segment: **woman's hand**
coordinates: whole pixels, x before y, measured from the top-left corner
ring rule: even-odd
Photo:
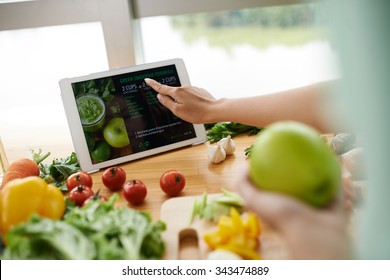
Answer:
[[[263,222],[269,225],[281,234],[287,243],[289,256],[293,259],[350,259],[350,239],[347,233],[348,221],[342,202],[341,196],[327,208],[314,208],[289,196],[274,192],[263,191],[253,185],[248,176],[248,171],[245,170],[239,179],[238,189],[236,191],[243,197],[246,202],[246,207],[259,215]]]
[[[173,87],[161,84],[154,80],[148,78],[144,81],[158,93],[157,97],[161,104],[171,110],[173,114],[186,121],[193,123],[202,124],[214,122],[212,119],[212,111],[213,106],[216,102],[216,100],[210,93],[203,89],[188,85],[177,87]]]

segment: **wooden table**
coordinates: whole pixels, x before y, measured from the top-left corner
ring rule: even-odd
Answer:
[[[120,191],[118,194],[120,197],[116,204],[119,206],[127,205],[136,209],[146,211],[150,213],[154,219],[159,219],[161,206],[169,198],[161,189],[159,183],[160,176],[166,171],[170,169],[180,170],[186,178],[186,185],[180,196],[191,196],[200,195],[206,192],[211,194],[220,192],[221,188],[232,189],[237,180],[237,176],[247,162],[247,158],[244,150],[250,146],[255,141],[255,136],[240,135],[234,138],[236,145],[236,150],[234,155],[228,156],[226,160],[218,164],[209,163],[207,154],[210,144],[209,142],[195,146],[183,148],[147,158],[127,163],[120,166],[126,171],[127,179],[138,179],[144,182],[148,189],[148,193],[144,203],[138,206],[133,206],[127,203]],[[103,185],[101,178],[103,170],[92,174],[94,183],[93,188],[95,192],[100,190],[100,194],[110,197],[113,193]]]
[[[154,221],[161,220],[167,224],[167,230],[162,234],[167,246],[163,259],[194,259],[205,258],[208,249],[201,237],[202,232],[211,229],[216,224],[205,226],[201,223],[186,224],[193,204],[193,200],[204,193],[213,194],[221,193],[221,188],[234,190],[240,173],[248,161],[244,151],[254,143],[256,136],[248,136],[244,134],[234,137],[236,148],[235,153],[219,164],[209,163],[207,155],[211,144],[207,142],[202,144],[183,148],[119,165],[126,171],[127,180],[138,179],[144,182],[148,189],[148,193],[144,202],[136,206],[129,204],[122,195],[120,191],[116,192],[120,198],[116,201],[116,207],[129,207],[150,213]],[[266,259],[286,259],[284,246],[278,234],[265,225],[262,226],[260,254]],[[164,172],[171,169],[181,170],[186,179],[186,184],[184,189],[178,197],[170,198],[160,189],[159,180]],[[55,148],[46,145],[41,147],[30,147],[35,150],[41,148],[43,152],[54,151],[45,162],[49,162],[53,158],[63,158],[69,155],[73,151],[71,145]],[[109,197],[115,193],[104,186],[102,180],[103,169],[92,174],[93,180],[93,191]],[[196,229],[199,235],[195,241],[192,234],[184,236],[180,230],[181,225],[185,228]],[[10,151],[11,161],[25,156],[19,151]]]
[[[141,205],[133,206],[126,201],[120,192],[117,192],[119,196],[116,207],[128,206],[135,209],[149,212],[154,220],[163,220],[169,228],[162,236],[167,243],[167,250],[164,256],[165,259],[198,259],[200,253],[204,257],[206,253],[206,246],[201,239],[193,240],[191,235],[183,237],[190,239],[183,243],[179,241],[181,233],[174,230],[177,226],[187,220],[189,210],[193,204],[183,207],[183,201],[190,201],[196,196],[201,196],[205,191],[209,194],[220,193],[222,188],[234,191],[238,176],[248,161],[244,151],[254,143],[256,136],[248,136],[244,134],[235,137],[236,150],[234,154],[227,157],[225,161],[218,164],[209,163],[207,156],[208,150],[211,144],[207,142],[199,145],[184,148],[120,165],[126,172],[128,180],[138,179],[144,182],[148,189],[147,197]],[[184,189],[178,197],[188,197],[177,204],[173,200],[178,199],[168,197],[161,189],[159,183],[160,176],[169,169],[181,170],[186,179],[186,184]],[[275,232],[263,223],[261,239],[261,255],[267,259],[287,259],[283,242]],[[100,188],[100,193],[108,197],[114,194],[103,185],[101,178],[103,170],[92,174],[94,183],[93,188],[96,193]],[[169,221],[160,216],[163,203],[171,207],[170,215],[164,212],[169,217]],[[172,204],[179,208],[179,213],[172,219]]]

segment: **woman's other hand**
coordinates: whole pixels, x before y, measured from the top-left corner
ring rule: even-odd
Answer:
[[[348,232],[348,220],[347,215],[344,211],[342,195],[339,196],[332,204],[325,208],[314,208],[292,197],[276,192],[263,191],[253,185],[246,169],[242,173],[239,182],[238,187],[236,191],[243,197],[246,203],[246,207],[260,216],[262,221],[270,226],[281,234],[286,242],[289,257],[293,259],[348,259],[351,257],[350,252],[350,238]]]

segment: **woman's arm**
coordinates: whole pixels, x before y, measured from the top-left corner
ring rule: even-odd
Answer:
[[[187,121],[194,123],[211,123],[225,121],[237,122],[254,126],[263,127],[276,121],[287,120],[293,120],[302,122],[310,125],[316,128],[323,133],[331,132],[323,116],[322,101],[329,83],[321,83],[309,86],[276,93],[251,97],[230,99],[226,98],[216,99],[206,90],[192,86],[170,87],[159,83],[150,79],[145,79],[146,83],[159,93],[157,97],[161,103],[173,112],[177,116]]]

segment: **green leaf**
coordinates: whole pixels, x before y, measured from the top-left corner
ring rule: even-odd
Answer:
[[[205,126],[207,130],[207,140],[211,142],[212,143],[217,142],[223,138],[224,138],[230,135],[232,137],[236,136],[243,133],[248,133],[248,135],[252,135],[256,134],[261,131],[261,128],[256,127],[243,124],[235,122],[220,122],[212,124],[205,125]]]
[[[51,183],[55,185],[63,191],[66,192],[67,190],[66,183],[66,179],[71,175],[81,170],[76,154],[73,151],[70,156],[66,157],[67,158],[53,159],[52,164],[46,164],[40,163],[39,166],[41,172],[40,177],[44,179],[49,183]]]
[[[142,212],[126,207],[113,207],[119,196],[115,193],[107,202],[96,200],[83,207],[72,207],[70,204],[67,212],[61,221],[54,221],[36,216],[27,223],[16,226],[12,229],[7,237],[10,243],[1,257],[5,259],[124,259],[161,259],[165,249],[165,244],[161,234],[167,227],[162,221],[153,222],[151,217],[148,213]]]
[[[6,249],[3,256],[4,259],[62,259],[66,260],[89,259],[94,259],[96,254],[95,247],[93,243],[78,229],[68,224],[61,221],[55,221],[37,216],[33,216],[28,223],[25,223],[13,228],[8,232],[7,237],[9,244]]]
[[[38,164],[39,164],[48,157],[51,153],[49,152],[45,154],[42,154],[42,150],[40,148],[37,153],[33,150],[30,151],[30,156],[33,160],[34,161]]]

